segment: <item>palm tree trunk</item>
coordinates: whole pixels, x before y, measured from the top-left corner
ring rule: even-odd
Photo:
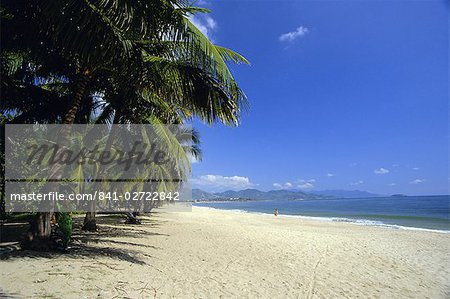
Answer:
[[[93,200],[89,205],[90,210],[86,213],[83,223],[83,227],[82,228],[83,230],[92,231],[96,231],[98,228],[96,222],[95,202]],[[112,129],[111,127],[110,135],[108,137],[107,143],[105,147],[105,151],[109,151],[111,149],[114,135],[116,134],[116,128],[114,125],[119,123],[120,118],[120,114],[118,110],[116,110],[114,116]],[[96,184],[96,182],[93,183]]]
[[[91,77],[91,73],[89,70],[85,70],[81,75],[78,81],[76,91],[71,105],[63,120],[63,124],[73,124],[75,120],[76,114],[86,93],[86,89]],[[62,137],[67,139],[69,137],[67,136],[62,136]]]
[[[91,211],[86,212],[85,218],[84,218],[82,230],[92,231],[96,231],[97,230],[96,217],[95,207],[92,207],[96,204],[94,203],[90,203],[90,207]]]
[[[62,122],[62,123],[66,125],[70,125],[74,123],[76,115],[82,102],[87,90],[87,86],[89,82],[91,77],[91,73],[89,70],[85,70],[80,76],[76,85],[76,91],[72,102]],[[38,212],[34,223],[35,227],[30,229],[35,235],[41,239],[49,239],[51,235],[51,218],[53,213],[54,207],[52,207],[49,212]],[[64,126],[60,132],[59,141],[60,144],[65,144],[69,138],[70,130],[70,126]],[[61,171],[61,167],[57,167],[51,172],[50,177],[53,178],[59,178]]]
[[[36,236],[40,238],[46,238],[50,237],[51,233],[51,217],[52,213],[50,212],[39,212],[38,214],[37,212],[36,225]]]

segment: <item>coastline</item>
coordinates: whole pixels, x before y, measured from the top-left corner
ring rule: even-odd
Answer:
[[[395,229],[417,231],[430,232],[435,233],[450,234],[450,230],[446,230],[432,229],[417,227],[407,226],[392,224],[383,223],[382,221],[377,221],[366,219],[357,219],[338,217],[326,217],[314,216],[300,215],[282,214],[278,214],[277,217],[282,217],[315,221],[327,222],[336,223],[346,223],[354,225],[383,228],[390,229]],[[240,213],[245,213],[257,215],[264,215],[273,216],[273,214],[269,213],[251,211],[247,211],[240,209],[223,209],[212,207],[203,206],[199,206],[193,205],[193,207],[209,209],[222,211],[226,211]]]
[[[287,217],[277,217],[267,214],[242,213],[194,206],[192,212],[165,212],[159,209],[149,217],[142,217],[144,225],[125,225],[114,220],[99,217],[101,233],[90,233],[88,238],[83,237],[88,233],[76,233],[72,251],[66,254],[37,254],[30,252],[17,252],[0,261],[0,293],[22,297],[57,297],[74,298],[87,297],[110,298],[115,296],[137,298],[160,298],[183,297],[196,298],[239,297],[334,298],[338,297],[407,298],[448,298],[450,291],[450,234],[354,225],[349,223],[320,221]]]

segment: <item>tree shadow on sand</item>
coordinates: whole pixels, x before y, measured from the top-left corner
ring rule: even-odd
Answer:
[[[162,249],[155,246],[122,240],[122,238],[142,238],[146,236],[168,236],[168,235],[137,228],[139,226],[131,226],[118,223],[116,216],[110,217],[99,217],[101,221],[98,232],[86,232],[81,230],[82,223],[82,219],[75,219],[74,224],[74,232],[72,236],[72,243],[69,249],[65,251],[60,250],[43,252],[39,251],[25,250],[20,249],[18,242],[23,234],[29,226],[27,222],[3,224],[0,231],[0,260],[7,260],[27,257],[28,258],[46,258],[50,259],[58,257],[71,258],[107,257],[118,260],[126,261],[134,264],[145,265],[144,261],[138,257],[140,253],[147,257],[152,256],[147,253],[143,254],[141,251],[128,248],[115,248],[109,244],[122,245],[147,249],[157,250]],[[157,226],[150,222],[147,218],[143,226],[154,228]]]
[[[0,298],[8,299],[23,298],[18,294],[14,293],[10,293],[4,292],[4,291],[0,289]]]
[[[139,253],[137,251],[129,250],[125,250],[116,248],[106,247],[78,246],[75,247],[70,249],[66,252],[58,251],[45,252],[26,250],[21,250],[17,249],[1,255],[0,258],[2,260],[7,260],[26,257],[29,258],[45,258],[52,259],[57,257],[74,258],[98,257],[99,256],[108,257],[113,259],[122,260],[135,264],[143,265],[146,263],[135,256]]]

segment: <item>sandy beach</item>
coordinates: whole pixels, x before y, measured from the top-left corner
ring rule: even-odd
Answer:
[[[144,217],[143,225],[123,225],[116,219],[105,218],[99,221],[101,233],[76,233],[72,250],[68,253],[38,253],[23,251],[15,251],[5,254],[5,246],[12,249],[15,243],[3,244],[3,252],[0,264],[0,296],[47,298],[181,298],[424,298],[448,298],[450,294],[450,234],[361,226],[345,223],[337,223],[225,211],[194,207],[193,212],[167,213],[159,211],[148,217]]]

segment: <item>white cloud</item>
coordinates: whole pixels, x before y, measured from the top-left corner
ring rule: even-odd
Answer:
[[[273,186],[274,187],[278,189],[290,189],[295,187],[301,189],[309,189],[314,187],[314,183],[317,181],[314,179],[309,179],[307,180],[301,179],[293,183],[289,182],[281,183],[274,183]]]
[[[363,180],[359,180],[359,181],[351,183],[349,184],[352,186],[360,185],[364,183],[364,181]]]
[[[314,179],[310,179],[304,180],[306,179],[301,179],[297,181],[300,183],[304,183],[306,182],[313,183],[317,181]]]
[[[410,184],[420,184],[425,182],[427,180],[425,179],[416,179],[412,181],[411,180]]]
[[[279,36],[279,40],[282,42],[288,41],[286,42],[291,42],[305,35],[309,32],[309,29],[307,27],[301,26],[294,30],[295,31],[285,33]]]
[[[200,161],[196,159],[193,155],[189,154],[187,155],[190,163],[193,164],[200,162]]]
[[[205,19],[207,26],[213,30],[215,30],[217,26],[217,22],[211,17],[210,16],[206,16]]]
[[[416,171],[420,169],[419,167],[413,167],[415,168],[411,168]]]
[[[300,189],[309,189],[314,188],[314,185],[312,183],[306,182],[305,183],[301,183],[296,186]]]
[[[396,186],[396,183],[390,183],[389,186]]]
[[[376,169],[375,168],[374,173],[379,175],[386,174],[390,172],[389,170],[382,167],[378,169]]]
[[[257,186],[252,183],[248,177],[236,176],[228,176],[216,175],[208,174],[210,175],[205,175],[195,178],[191,179],[191,181],[194,186],[203,188],[205,187],[211,190],[224,190],[231,189],[238,190],[252,187]]]
[[[278,189],[288,189],[292,188],[293,184],[291,182],[288,182],[284,183],[274,183],[273,186]]]
[[[198,18],[194,16],[190,17],[190,20],[194,26],[198,28],[203,34],[209,38],[209,28],[203,22],[203,21]]]
[[[327,177],[333,177],[336,176],[332,173],[327,173]]]
[[[189,18],[193,25],[195,25],[207,38],[211,40],[213,31],[217,28],[217,23],[212,17],[208,16],[197,16],[191,15]]]
[[[306,180],[302,179],[298,181],[297,188],[302,189],[309,189],[314,188],[314,183],[317,181],[314,179],[310,179]]]

